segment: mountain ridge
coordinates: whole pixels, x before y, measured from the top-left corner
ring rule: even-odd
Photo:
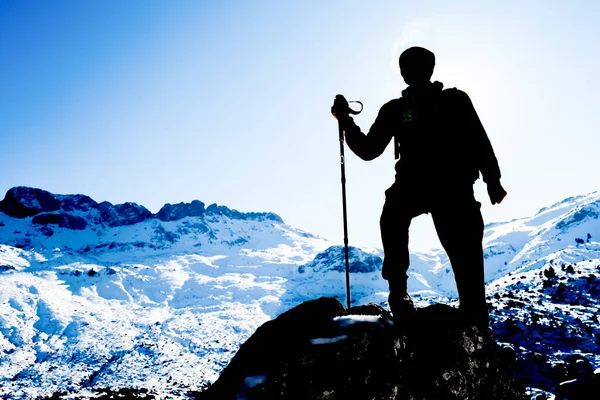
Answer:
[[[284,223],[281,217],[271,212],[253,212],[245,213],[214,203],[205,208],[205,204],[199,200],[193,200],[189,203],[180,202],[176,204],[166,203],[158,212],[153,214],[145,207],[134,202],[127,202],[114,205],[107,201],[97,202],[87,195],[77,194],[54,194],[42,189],[23,186],[17,186],[8,190],[3,200],[0,201],[0,211],[14,218],[23,218],[32,217],[42,213],[65,212],[88,212],[99,209],[101,218],[96,222],[104,222],[111,226],[131,225],[151,218],[155,218],[165,221],[175,221],[190,216],[201,216],[206,213],[214,215],[224,214],[232,218],[264,218]]]

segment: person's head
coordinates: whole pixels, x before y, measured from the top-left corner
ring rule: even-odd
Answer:
[[[411,47],[403,52],[400,56],[399,60],[400,70],[405,82],[410,86],[424,84],[430,82],[435,64],[435,55],[430,51],[421,47]]]

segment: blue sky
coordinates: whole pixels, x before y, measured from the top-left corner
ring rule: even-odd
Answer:
[[[38,187],[57,193],[86,193],[98,201],[137,202],[156,212],[164,204],[197,199],[246,211],[271,211],[280,214],[286,222],[335,241],[342,241],[341,196],[337,126],[328,111],[337,92],[364,102],[366,110],[355,120],[366,132],[382,104],[399,95],[405,85],[398,72],[397,58],[402,50],[416,44],[434,51],[437,63],[433,78],[468,92],[495,148],[509,195],[501,205],[491,207],[481,180],[475,186],[486,223],[531,215],[541,208],[566,197],[598,190],[598,114],[600,32],[596,22],[600,7],[595,1],[458,2],[270,1],[26,1],[5,0],[0,5],[0,171],[0,193],[19,185]],[[380,158],[367,164],[347,151],[349,241],[380,245],[378,222],[386,188],[394,181],[393,154],[390,147]],[[428,216],[416,218],[411,229],[411,247],[440,246]]]

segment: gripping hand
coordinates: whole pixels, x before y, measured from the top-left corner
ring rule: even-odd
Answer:
[[[331,108],[331,112],[334,117],[339,120],[346,120],[349,116],[350,110],[348,102],[342,94],[338,94],[335,98],[333,105]]]
[[[499,181],[495,182],[491,182],[487,184],[487,189],[490,200],[493,205],[500,204],[505,197],[506,197],[507,193],[502,186]]]

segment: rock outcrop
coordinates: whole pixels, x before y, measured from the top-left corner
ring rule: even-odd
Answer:
[[[206,212],[205,208],[205,204],[198,200],[194,200],[190,203],[183,203],[183,202],[173,205],[168,203],[163,206],[155,216],[162,221],[174,221],[182,219],[186,217],[195,216],[202,216]]]
[[[344,272],[346,267],[345,263],[344,246],[336,246],[330,247],[316,255],[314,259],[308,263],[299,267],[298,272],[303,273],[309,268],[316,272],[324,272],[331,271]],[[368,253],[357,247],[349,246],[349,273],[366,273],[380,271],[383,263],[382,258],[377,255]]]
[[[153,217],[153,214],[143,206],[136,204],[138,203],[128,202],[121,204],[113,205],[107,202],[104,202],[100,204],[104,221],[106,222],[108,226],[113,227],[131,225],[141,222]]]
[[[7,191],[4,199],[0,203],[0,211],[14,218],[25,218],[33,216],[43,212],[50,212],[59,210],[61,203],[54,195],[49,192],[43,190],[26,187],[14,187]]]
[[[57,225],[58,227],[70,229],[75,230],[81,230],[85,229],[87,225],[84,219],[77,216],[72,215],[62,212],[57,213],[40,213],[33,217],[32,222],[33,224],[44,225]]]
[[[211,216],[225,216],[231,219],[246,220],[255,220],[259,221],[266,220],[270,220],[276,222],[283,223],[282,218],[276,214],[268,212],[267,213],[257,212],[253,212],[243,213],[225,206],[221,206],[216,204],[212,204],[207,207],[206,211],[206,215]]]
[[[419,309],[414,320],[408,326],[394,326],[390,315],[380,306],[371,304],[346,310],[336,298],[321,298],[306,302],[263,324],[240,349],[215,383],[195,397],[202,400],[253,399],[392,399],[526,399],[524,385],[512,376],[518,362],[514,352],[497,344],[493,339],[489,328],[463,325],[456,309],[441,304]]]

